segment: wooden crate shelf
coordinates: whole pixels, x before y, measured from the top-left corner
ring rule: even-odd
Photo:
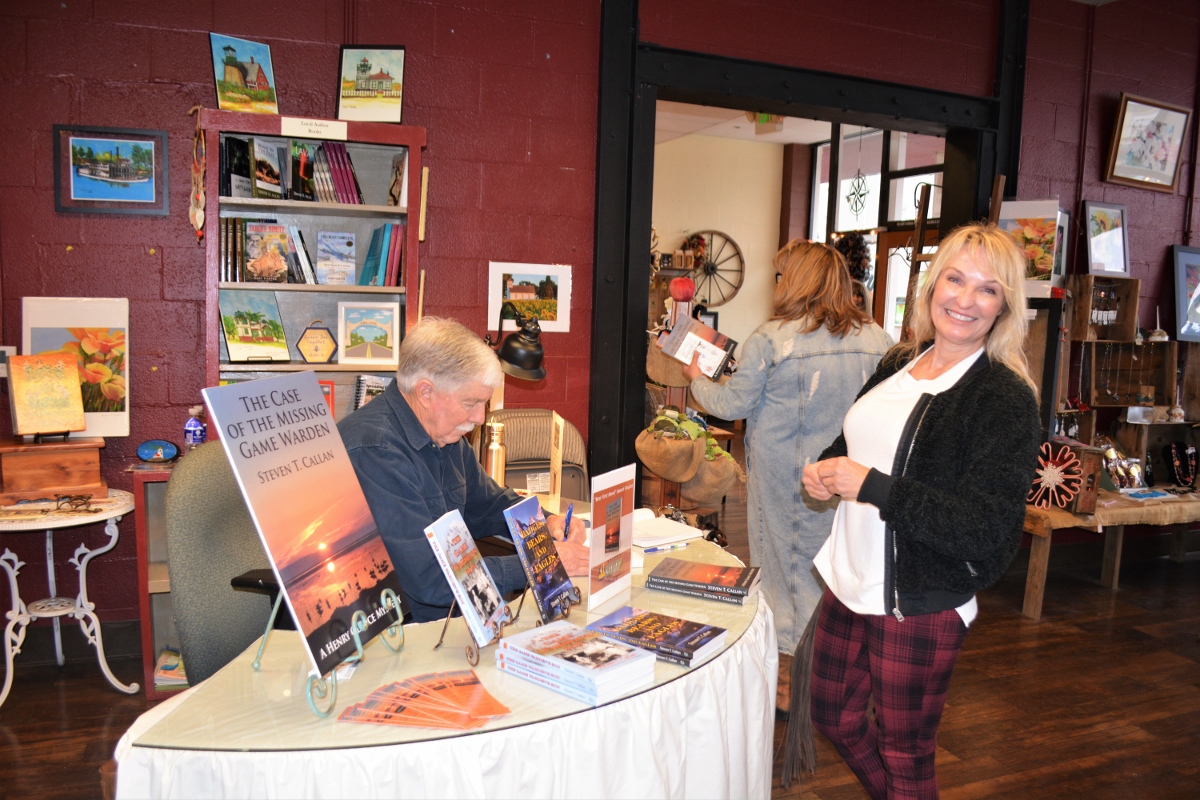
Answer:
[[[1072,307],[1070,333],[1072,341],[1093,341],[1098,340],[1133,341],[1138,325],[1137,317],[1140,279],[1089,275],[1069,275],[1067,284],[1072,300]]]
[[[1140,343],[1121,341],[1089,341],[1083,343],[1082,363],[1084,400],[1091,407],[1114,407],[1171,405],[1175,401],[1177,380],[1177,341]]]

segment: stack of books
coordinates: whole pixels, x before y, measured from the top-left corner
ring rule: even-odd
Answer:
[[[757,592],[759,585],[759,567],[744,567],[722,566],[665,557],[646,578],[646,588],[735,604],[744,604],[745,600]]]
[[[188,682],[180,652],[174,648],[166,647],[161,652],[156,663],[154,674],[154,681],[155,689],[159,691],[168,691],[187,688]]]
[[[659,660],[690,668],[706,661],[722,649],[727,631],[723,628],[690,621],[659,613],[626,606],[587,626],[591,630],[617,640],[654,653]]]
[[[563,620],[558,621],[501,639],[496,653],[497,667],[501,670],[590,705],[599,705],[652,684],[655,659],[653,653],[621,643]]]

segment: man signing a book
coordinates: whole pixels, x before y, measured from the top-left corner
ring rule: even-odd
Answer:
[[[424,534],[425,528],[450,510],[458,509],[475,539],[495,535],[510,538],[502,511],[522,499],[514,491],[498,485],[485,472],[465,436],[484,422],[485,407],[503,376],[496,354],[475,334],[456,321],[426,316],[408,333],[400,347],[396,380],[371,402],[337,423],[373,517],[390,554],[416,622],[444,618],[454,598]],[[567,533],[561,516],[548,516],[547,524],[569,576],[587,574],[588,560],[585,525],[576,518]],[[525,589],[526,577],[517,555],[484,558],[485,564],[504,595]]]

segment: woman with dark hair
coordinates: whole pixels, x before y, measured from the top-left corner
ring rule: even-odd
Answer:
[[[853,303],[850,276],[841,255],[830,246],[795,239],[777,253],[773,263],[782,276],[775,289],[772,318],[756,329],[741,347],[738,370],[724,386],[703,378],[694,363],[683,371],[693,395],[711,414],[723,419],[748,419],[746,446],[749,539],[753,564],[761,567],[761,588],[774,612],[780,652],[791,653],[822,595],[812,561],[828,533],[835,503],[814,501],[801,486],[801,471],[837,433],[852,399],[892,343],[887,334]]]
[[[867,284],[870,273],[870,252],[864,236],[860,233],[850,232],[837,239],[834,246],[845,258],[850,275],[855,280]]]
[[[1019,547],[1040,434],[1035,388],[1022,350],[1026,331],[1023,257],[1009,236],[992,225],[974,224],[956,229],[940,245],[913,308],[912,337],[888,353],[845,416],[841,435],[804,471],[803,484],[812,497],[823,500],[841,499],[830,535],[814,561],[827,586],[812,636],[811,709],[813,726],[828,737],[873,798],[937,798],[935,756],[938,729],[955,661],[977,609],[975,593],[998,580]],[[868,715],[868,697],[874,699],[874,719]]]

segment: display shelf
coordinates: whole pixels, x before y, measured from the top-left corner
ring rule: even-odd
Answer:
[[[218,282],[218,288],[257,291],[277,291],[319,293],[351,293],[396,295],[405,293],[405,287],[385,286],[330,285],[293,284],[262,282]]]
[[[172,473],[170,469],[133,472],[134,485],[135,521],[142,656],[144,678],[143,685],[147,699],[158,700],[171,696],[172,692],[159,691],[155,688],[154,673],[158,655],[165,646],[179,647],[178,636],[174,626],[167,563],[165,508],[166,487]]]
[[[1140,286],[1140,279],[1092,275],[1068,275],[1067,287],[1072,297],[1073,311],[1071,317],[1070,335],[1073,341],[1133,341],[1138,325],[1137,315]]]
[[[1091,407],[1115,407],[1172,405],[1176,396],[1177,374],[1177,342],[1146,342],[1139,344],[1129,341],[1089,341],[1082,344],[1082,389],[1085,394],[1085,402]]]
[[[339,302],[375,302],[392,300],[400,304],[402,333],[416,321],[406,311],[407,296],[417,294],[419,278],[419,226],[422,152],[427,139],[424,128],[383,123],[295,118],[204,109],[199,116],[209,156],[205,182],[206,195],[205,346],[205,386],[216,386],[223,373],[247,377],[310,370],[320,373],[379,373],[368,368],[336,364],[307,364],[300,356],[295,344],[305,328],[319,320],[337,335]],[[346,286],[228,282],[220,281],[222,261],[220,219],[236,217],[270,219],[280,225],[298,227],[312,263],[316,267],[318,234],[325,231],[355,234],[357,267],[361,269],[373,231],[385,223],[405,224],[401,253],[402,286]],[[221,170],[217,156],[227,136],[295,138],[343,142],[354,166],[365,204],[356,204],[221,196]],[[274,292],[292,362],[246,363],[230,363],[219,316],[219,292],[224,289]],[[406,150],[408,159],[406,189],[409,205],[386,206],[393,157]]]
[[[1194,446],[1200,441],[1192,422],[1172,422],[1142,424],[1117,421],[1114,431],[1114,438],[1126,456],[1140,459],[1143,464],[1150,463],[1156,486],[1171,486],[1174,482],[1173,465],[1164,458],[1164,448],[1173,443],[1178,442]]]

